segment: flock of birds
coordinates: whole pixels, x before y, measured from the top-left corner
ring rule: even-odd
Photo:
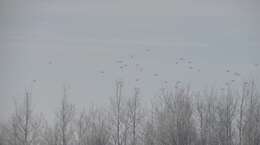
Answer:
[[[197,71],[198,73],[202,71],[200,70],[202,69],[194,67],[193,61],[189,59],[183,57],[179,57],[175,62],[176,65],[185,65],[186,68],[191,71]],[[115,62],[117,65],[120,71],[122,72],[128,69],[130,69],[129,68],[131,64],[125,59],[119,59],[121,60],[116,60]],[[233,71],[229,69],[226,69],[225,72],[232,75],[233,76],[237,78],[239,78],[241,75],[241,73]],[[135,63],[135,68],[137,72],[142,73],[143,73],[144,69],[145,68],[138,63]],[[225,85],[229,85],[232,83],[236,82],[236,79],[232,79],[232,80],[225,82]],[[99,70],[98,74],[99,73],[102,76],[104,76],[106,72],[105,70]],[[131,60],[135,60],[136,56],[133,54],[132,54],[127,57],[131,59]],[[161,75],[157,72],[155,72],[152,75],[152,76],[157,78]],[[178,80],[178,81],[175,82],[175,87],[179,87],[177,86],[182,83],[182,82]],[[140,82],[141,80],[141,78],[137,77],[135,78],[135,82]],[[144,52],[149,53],[151,52],[151,49],[145,49]],[[53,61],[50,60],[48,63],[48,65],[53,65]],[[255,64],[253,65],[255,68],[259,67],[259,64]],[[37,80],[35,79],[31,81],[34,83],[37,83]],[[167,82],[169,81],[164,81],[165,84],[169,83]],[[245,83],[247,83],[246,81]]]
[[[175,63],[177,65],[182,65],[186,64],[187,69],[191,71],[191,70],[199,72],[201,72],[201,69],[199,68],[194,67],[193,61],[187,58],[181,57],[177,59]],[[127,60],[121,59],[120,60],[116,60],[115,63],[118,64],[119,70],[123,71],[127,69],[128,69],[129,65],[127,62]],[[241,73],[237,72],[234,71],[234,72],[229,69],[227,69],[226,72],[227,73],[232,75],[238,78],[241,76]],[[144,67],[143,67],[138,63],[135,64],[136,71],[141,72],[141,74],[144,70]],[[225,82],[225,86],[226,84],[227,86],[236,81],[236,79],[232,79],[232,80]],[[153,72],[153,77],[158,77],[161,75],[157,72],[155,72],[154,74]],[[181,81],[176,81],[175,83],[175,87],[179,87],[177,86],[182,83]],[[103,77],[105,73],[105,70],[100,70],[99,72]],[[128,57],[133,60],[134,60],[136,56],[132,54]],[[151,49],[145,49],[144,52],[149,53],[151,52]],[[135,78],[135,81],[138,82],[142,79],[139,78]],[[258,67],[260,65],[258,64],[254,64],[254,67]],[[165,84],[169,83],[167,82],[169,81],[164,81]]]

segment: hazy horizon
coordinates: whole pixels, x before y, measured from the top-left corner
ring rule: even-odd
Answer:
[[[260,36],[260,15],[259,2],[255,0],[242,1],[238,0],[214,0],[210,1],[202,0],[195,1],[171,0],[134,0],[128,1],[110,0],[77,0],[73,1],[65,0],[30,0],[26,1],[14,0],[0,0],[0,7],[0,108],[0,121],[4,121],[14,109],[13,97],[20,100],[24,97],[25,89],[31,89],[33,104],[36,112],[43,112],[47,118],[53,118],[54,114],[62,97],[62,87],[65,83],[70,85],[69,100],[81,109],[84,105],[87,109],[92,104],[101,106],[109,103],[109,97],[114,95],[115,80],[124,79],[124,94],[128,96],[132,95],[134,87],[139,87],[144,100],[149,100],[157,94],[161,86],[167,84],[174,87],[177,81],[181,81],[186,85],[190,84],[193,90],[200,90],[208,86],[224,87],[226,82],[234,80],[235,85],[241,85],[245,80],[255,79],[259,85],[260,77]],[[123,65],[123,70],[119,67]]]

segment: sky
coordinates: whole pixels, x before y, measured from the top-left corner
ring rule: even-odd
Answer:
[[[69,93],[69,100],[76,105],[78,109],[87,108],[92,105],[105,106],[109,103],[109,98],[114,95],[115,80],[124,80],[124,97],[132,94],[135,87],[141,88],[141,94],[145,103],[158,94],[160,88],[164,85],[171,87],[175,86],[176,82],[180,81],[184,84],[190,84],[194,90],[200,90],[208,86],[224,87],[226,82],[235,80],[234,84],[238,85],[248,79],[260,80],[260,66],[256,67],[255,64],[260,64],[260,13],[259,0],[130,0],[0,0],[0,117],[1,122],[6,120],[14,110],[14,99],[22,100],[26,89],[31,89],[34,112],[42,112],[48,119],[52,119],[59,106],[62,95],[62,85],[70,86]],[[240,76],[234,76],[237,71]],[[123,61],[122,65],[117,61]]]

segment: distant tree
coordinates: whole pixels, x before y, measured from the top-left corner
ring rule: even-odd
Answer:
[[[11,119],[10,121],[5,129],[7,144],[12,145],[34,145],[40,143],[40,138],[42,123],[41,124],[41,119],[33,114],[33,110],[31,104],[31,92],[27,91],[25,92],[24,103],[21,105],[17,105],[19,104],[15,103],[15,111],[13,115],[12,114]]]
[[[247,104],[245,113],[245,117],[243,127],[243,132],[242,136],[243,136],[242,144],[245,145],[259,145],[260,143],[260,95],[257,93],[256,88],[254,81],[253,81],[249,84],[248,89],[248,94],[249,94],[246,99]]]
[[[58,144],[61,145],[70,145],[73,143],[74,139],[74,133],[73,124],[75,113],[75,106],[69,103],[67,99],[67,89],[65,86],[63,89],[63,97],[61,103],[60,109],[57,113],[56,116],[57,120],[56,124],[58,135],[58,140],[59,138]]]
[[[77,144],[80,145],[87,145],[88,138],[87,137],[89,129],[90,123],[90,119],[88,115],[85,111],[82,111],[79,116],[79,117],[76,121],[76,126],[77,140]]]
[[[134,91],[134,95],[131,97],[129,99],[127,103],[127,109],[130,125],[131,129],[131,133],[130,133],[132,138],[130,142],[131,142],[131,145],[135,145],[138,144],[138,138],[140,135],[139,127],[141,124],[142,119],[143,117],[141,107],[140,96],[140,90],[139,88],[135,88]]]
[[[161,145],[192,145],[196,143],[196,134],[195,125],[193,119],[193,112],[191,98],[189,90],[189,88],[185,89],[183,88],[179,88],[175,90],[175,94],[171,91],[166,90],[162,88],[162,95],[161,97],[162,101],[156,109],[156,130],[157,134],[156,140],[157,138],[156,144]]]
[[[237,102],[237,97],[236,99],[230,87],[228,87],[226,91],[221,93],[219,97],[219,99],[216,110],[217,112],[217,118],[218,127],[217,125],[218,137],[219,143],[223,145],[234,145],[235,143],[233,139],[235,134],[234,121],[236,116]]]
[[[111,104],[112,109],[111,112],[111,116],[112,132],[112,136],[113,144],[116,145],[122,145],[126,142],[127,138],[128,126],[128,120],[125,120],[128,118],[125,118],[125,111],[124,102],[122,94],[123,81],[116,81],[115,96],[111,98],[110,102]]]
[[[53,128],[49,126],[47,122],[45,122],[45,123],[42,135],[42,140],[41,145],[60,145],[59,139],[59,135],[57,123],[55,124]]]
[[[214,89],[209,90],[211,91],[205,90],[203,94],[198,94],[196,97],[196,107],[198,119],[198,125],[199,131],[198,129],[199,135],[199,139],[198,144],[203,145],[218,145],[218,141],[217,126],[218,125],[217,120],[216,101],[218,98],[217,99],[217,94],[214,90]]]

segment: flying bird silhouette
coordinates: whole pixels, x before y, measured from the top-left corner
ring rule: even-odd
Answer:
[[[159,74],[157,73],[155,73],[154,76],[159,76]]]
[[[150,52],[150,49],[146,49],[146,52]]]
[[[123,61],[121,60],[117,60],[116,63],[123,63]]]
[[[236,76],[240,76],[240,73],[236,72],[233,74]]]
[[[185,59],[181,57],[181,58],[178,59],[182,61]]]

